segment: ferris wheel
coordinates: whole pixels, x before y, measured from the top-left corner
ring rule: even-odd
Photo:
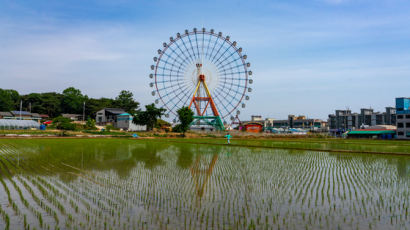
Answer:
[[[192,31],[186,30],[182,33],[177,33],[175,37],[170,37],[168,42],[163,42],[163,48],[157,50],[158,55],[153,58],[154,63],[151,67],[152,72],[149,76],[152,80],[149,85],[154,89],[151,93],[155,98],[155,103],[167,109],[165,117],[176,116],[176,111],[183,106],[188,106],[195,112],[195,118],[199,122],[205,120],[207,123],[223,129],[222,123],[226,123],[228,119],[233,120],[235,116],[240,115],[240,110],[246,107],[245,101],[249,99],[249,94],[253,90],[248,86],[253,83],[252,73],[249,69],[251,65],[247,60],[247,55],[243,54],[242,48],[238,46],[237,41],[231,41],[230,36],[225,36],[220,32],[216,32],[212,29],[208,31],[204,28],[199,31],[195,27]]]

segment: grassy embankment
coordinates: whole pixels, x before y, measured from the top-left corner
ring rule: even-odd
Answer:
[[[233,138],[230,146],[255,147],[317,151],[340,152],[369,153],[396,154],[410,154],[410,141],[384,140],[358,139],[342,139],[332,138],[321,135],[312,135],[304,136],[298,135],[294,136],[288,135],[254,134],[249,134],[241,132],[232,132]],[[0,130],[0,136],[11,137],[50,137],[62,136],[71,137],[117,137],[130,138],[133,132],[112,131],[108,132],[92,131],[71,131],[63,132],[59,130],[48,130],[44,131],[36,130]],[[226,145],[226,141],[224,137],[225,132],[215,133],[199,133],[191,132],[187,133],[185,138],[181,138],[181,135],[177,133],[153,132],[136,132],[141,138],[160,139],[151,141],[191,143],[198,144]]]
[[[278,149],[308,150],[315,151],[340,152],[363,153],[397,154],[410,155],[410,141],[382,140],[352,139],[319,138],[281,138],[259,139],[235,138],[231,140],[231,146],[246,147],[279,148]],[[226,140],[223,138],[183,138],[175,139],[161,139],[162,142],[177,142],[201,144],[226,145]],[[159,140],[151,140],[155,142]]]

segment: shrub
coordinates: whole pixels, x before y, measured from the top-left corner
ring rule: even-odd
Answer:
[[[106,125],[106,131],[109,132],[113,129],[114,129],[114,126],[112,125]]]
[[[86,123],[85,125],[85,129],[90,130],[95,130],[97,129],[95,124],[96,124],[95,120],[90,118],[88,118]]]
[[[53,123],[57,129],[62,130],[74,130],[76,129],[76,125],[72,123],[71,124],[71,119],[62,117],[63,116],[59,116],[59,117],[53,119]]]

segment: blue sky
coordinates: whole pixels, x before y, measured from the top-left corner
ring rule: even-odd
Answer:
[[[381,111],[386,106],[394,106],[394,98],[400,96],[410,96],[410,2],[403,0],[367,0],[255,1],[174,1],[170,0],[154,1],[101,0],[89,1],[80,0],[62,1],[18,1],[0,0],[0,88],[16,88],[20,93],[60,91],[70,86],[78,88],[91,97],[115,97],[121,89],[131,90],[137,100],[144,104],[152,102],[149,74],[153,56],[164,41],[185,29],[206,27],[228,34],[242,46],[251,63],[254,76],[253,92],[245,110],[241,114],[241,119],[248,119],[251,113],[278,119],[285,118],[289,114],[304,114],[309,117],[326,119],[328,114],[337,109],[349,108],[356,111],[363,107],[370,107]]]

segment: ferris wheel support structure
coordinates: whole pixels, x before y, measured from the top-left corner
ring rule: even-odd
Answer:
[[[206,125],[210,125],[221,131],[225,130],[224,126],[208,87],[205,80],[205,76],[201,70],[202,66],[201,62],[196,64],[197,70],[197,76],[198,74],[197,84],[192,98],[190,103],[188,107],[191,108],[193,104],[195,106],[195,110],[197,114],[194,118],[194,120],[190,125],[199,125],[204,122]],[[210,105],[213,116],[206,116],[205,113]],[[200,92],[203,91],[207,94],[201,97]],[[201,102],[205,102],[203,110],[201,107]]]

